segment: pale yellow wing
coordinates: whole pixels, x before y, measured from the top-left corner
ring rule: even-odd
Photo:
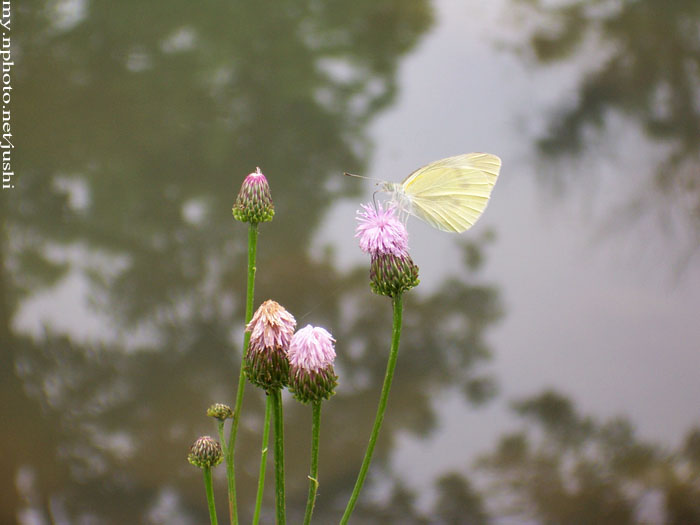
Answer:
[[[438,229],[451,232],[463,232],[472,226],[485,210],[492,190],[500,171],[501,161],[497,156],[485,153],[470,153],[436,161],[415,171],[405,179],[401,185],[401,191],[410,202],[411,213]]]

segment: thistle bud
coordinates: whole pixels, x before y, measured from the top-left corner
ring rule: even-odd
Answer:
[[[370,286],[372,291],[380,295],[384,295],[394,297],[407,291],[419,284],[418,273],[418,268],[408,255],[400,256],[389,253],[372,256],[370,271]]]
[[[249,174],[244,180],[239,192],[232,211],[235,219],[242,222],[254,223],[267,222],[271,221],[274,215],[274,208],[269,185],[267,179],[258,167],[255,172]]]
[[[232,409],[228,405],[220,403],[215,403],[208,408],[206,414],[210,417],[223,421],[226,419],[233,418],[234,413]]]
[[[252,334],[244,358],[244,365],[246,374],[250,382],[268,392],[286,387],[289,376],[289,363],[287,357],[287,352],[296,324],[294,317],[283,307],[273,300],[267,300],[260,306],[245,329]]]
[[[318,402],[331,397],[337,384],[337,377],[334,371],[333,364],[335,357],[334,340],[330,333],[322,328],[308,325],[294,334],[291,341],[288,353],[290,367],[289,388],[296,399],[303,403]]]
[[[209,436],[204,436],[197,439],[190,448],[188,459],[189,463],[200,468],[209,468],[217,465],[223,461],[223,454],[220,444],[215,440]]]

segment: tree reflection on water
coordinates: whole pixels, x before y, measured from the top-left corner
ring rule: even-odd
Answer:
[[[348,498],[363,453],[385,365],[392,314],[386,299],[370,295],[366,266],[341,272],[332,253],[320,258],[309,255],[309,244],[330,206],[342,197],[358,197],[360,188],[338,174],[364,171],[371,148],[366,125],[396,98],[398,62],[431,27],[433,15],[428,1],[309,2],[287,6],[247,3],[192,7],[192,2],[87,2],[70,17],[56,17],[55,2],[17,7],[13,40],[23,59],[15,79],[13,106],[17,135],[27,141],[15,152],[21,181],[11,195],[2,193],[0,252],[0,382],[4,428],[1,434],[0,523],[14,523],[18,513],[35,512],[43,521],[113,523],[200,523],[207,515],[199,474],[185,460],[188,445],[197,436],[215,429],[203,413],[211,402],[232,400],[240,356],[245,230],[229,213],[240,181],[259,164],[271,182],[277,213],[274,222],[261,226],[256,303],[273,297],[305,322],[326,326],[338,340],[339,393],[324,408],[320,465],[322,485],[315,515],[320,523],[335,522]],[[534,32],[532,48],[542,63],[574,57],[587,35],[598,32],[613,43],[610,57],[584,79],[576,105],[563,110],[539,145],[545,155],[569,155],[585,149],[587,128],[602,125],[611,110],[638,122],[650,137],[669,145],[655,177],[658,192],[689,200],[688,219],[700,224],[698,172],[697,39],[698,2],[624,2],[605,10],[606,2],[576,2],[549,9],[532,0],[528,7],[558,23]],[[541,439],[524,432],[505,437],[481,464],[518,511],[544,523],[633,522],[646,494],[660,494],[668,523],[698,523],[699,432],[691,431],[680,450],[669,453],[637,439],[628,421],[601,422],[579,415],[571,402],[553,392],[516,404],[516,409]],[[492,492],[481,490],[471,469],[456,467],[438,479],[430,509],[419,509],[408,486],[387,461],[401,431],[428,437],[437,424],[431,398],[442,390],[461,391],[472,404],[492,398],[496,385],[479,367],[492,353],[485,336],[503,314],[499,290],[480,275],[490,240],[486,237],[465,244],[463,268],[427,294],[420,289],[407,297],[401,354],[389,409],[373,466],[375,477],[389,484],[387,499],[361,501],[357,523],[482,523],[507,513],[491,504]],[[87,319],[73,318],[67,330],[50,324],[32,333],[17,328],[17,317],[35,297],[64,285],[69,278],[84,285],[92,312],[99,313],[97,335],[84,335]],[[290,523],[298,520],[305,496],[310,413],[289,402],[286,413],[288,454]],[[262,397],[247,388],[238,454],[241,502],[252,502],[257,470]]]
[[[625,417],[602,422],[580,414],[570,400],[553,391],[546,391],[539,395],[514,403],[514,410],[526,421],[525,429],[502,437],[495,450],[481,459],[481,467],[492,475],[495,491],[506,494],[507,507],[501,513],[534,519],[539,523],[588,523],[617,525],[637,523],[700,524],[700,429],[691,430],[678,450],[667,451],[637,438],[630,422]]]
[[[245,257],[245,228],[233,221],[230,211],[240,180],[259,163],[271,182],[277,210],[276,220],[261,227],[256,304],[271,296],[297,314],[329,328],[338,340],[340,391],[324,412],[323,489],[316,516],[339,516],[338,501],[346,500],[358,468],[383,372],[391,323],[388,302],[369,293],[367,265],[345,274],[336,269],[332,254],[322,260],[309,256],[308,245],[327,208],[338,198],[359,194],[360,187],[339,176],[344,170],[363,171],[369,150],[365,124],[395,98],[397,62],[433,23],[428,2],[361,1],[343,4],[309,3],[268,9],[257,3],[192,9],[190,2],[117,3],[93,0],[67,18],[53,17],[50,1],[17,10],[15,40],[22,54],[22,74],[17,76],[16,133],[31,142],[16,153],[23,179],[11,196],[3,193],[1,259],[2,335],[2,383],[4,422],[2,467],[0,521],[11,524],[19,512],[52,521],[199,523],[206,514],[199,475],[185,461],[187,448],[195,436],[214,431],[203,410],[213,401],[231,401],[239,360]],[[394,436],[401,428],[425,435],[435,423],[430,393],[447,385],[462,388],[468,399],[488,399],[494,388],[476,368],[490,354],[482,334],[501,315],[497,290],[480,282],[477,266],[448,281],[434,294],[415,294],[407,300],[406,330],[392,408],[376,458],[376,470],[384,469]],[[66,329],[47,323],[41,332],[18,331],[13,319],[35,297],[71,280],[85,287],[91,311],[98,313],[98,332],[85,334],[84,319],[74,317]],[[286,410],[288,449],[303,451],[288,456],[290,520],[303,505],[307,471],[308,411],[291,403]],[[259,455],[260,395],[248,389],[238,454],[241,501],[252,502]],[[478,240],[467,248],[472,255],[484,248]]]
[[[541,66],[565,62],[582,63],[583,74],[575,90],[559,107],[550,118],[547,132],[541,136],[537,144],[540,152],[547,161],[580,156],[585,160],[585,176],[589,183],[596,172],[605,170],[598,165],[600,154],[613,156],[617,165],[615,173],[628,179],[631,187],[639,188],[639,180],[631,170],[648,172],[648,185],[643,194],[631,196],[622,214],[616,213],[614,223],[625,222],[627,215],[638,219],[650,212],[661,215],[665,227],[674,226],[689,237],[681,257],[696,256],[700,243],[700,92],[700,34],[697,29],[700,22],[700,4],[693,0],[683,0],[671,3],[655,0],[578,0],[557,5],[540,0],[514,0],[513,4],[534,28],[521,48]],[[637,155],[619,148],[625,148],[623,140],[608,140],[612,135],[633,137],[634,133],[630,128],[619,129],[620,117],[643,135],[650,143]],[[558,175],[564,179],[567,170],[558,170]],[[646,157],[652,157],[647,169]]]

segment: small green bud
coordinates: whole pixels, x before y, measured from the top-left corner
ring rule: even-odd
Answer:
[[[216,403],[207,408],[207,416],[215,418],[223,422],[226,419],[233,418],[234,412],[228,405],[220,403]]]
[[[207,468],[215,466],[222,462],[223,458],[223,454],[220,444],[215,440],[209,436],[204,436],[197,439],[190,448],[188,459],[189,463],[200,468]]]

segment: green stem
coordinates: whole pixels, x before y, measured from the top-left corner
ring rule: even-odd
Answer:
[[[227,479],[229,482],[229,495],[234,494],[235,496],[235,479],[233,485],[232,485],[230,480],[234,479],[233,463],[228,461],[229,455],[229,450],[226,443],[224,430],[225,426],[225,421],[217,420],[217,428],[220,442],[222,449],[223,457],[225,458]],[[229,511],[231,523],[235,523],[234,520],[235,500],[232,500],[229,496]],[[230,502],[234,501],[233,506]]]
[[[224,429],[225,421],[219,420],[217,418],[217,428],[220,442],[222,449],[223,456],[226,458],[228,454],[228,448],[225,439],[224,433]],[[227,476],[231,476],[233,474],[228,469],[228,463],[227,466]]]
[[[346,525],[352,513],[365,479],[370,464],[377,439],[382,423],[392,382],[398,354],[398,350],[402,323],[402,295],[400,294],[392,298],[393,312],[393,320],[392,339],[390,353],[378,407],[365,456],[353,491],[342,518],[340,524]]]
[[[285,489],[284,466],[284,442],[283,427],[284,423],[283,418],[281,388],[269,393],[273,400],[273,404],[275,431],[275,463],[276,509],[277,525],[285,525],[286,521],[285,512]]]
[[[231,425],[226,460],[228,480],[229,506],[231,525],[238,525],[237,504],[235,481],[234,452],[245,385],[245,374],[243,362],[241,361],[233,420]],[[248,234],[248,267],[245,324],[249,323],[253,314],[255,276],[256,272],[256,260],[258,229],[258,223],[250,223]],[[250,332],[244,332],[244,340],[242,353],[243,357],[250,341]]]
[[[319,484],[318,479],[318,455],[319,449],[320,427],[321,401],[317,401],[313,403],[312,441],[311,456],[311,466],[309,478],[310,482],[307,503],[304,520],[304,525],[309,525],[314,507]]]
[[[206,493],[208,504],[211,525],[218,525],[214,497],[212,482],[212,476],[210,467],[204,467],[203,471]]]
[[[264,489],[269,439],[270,421],[273,403],[272,396],[268,395],[266,401],[266,407],[263,431],[261,459],[259,472],[258,487],[254,515],[252,523],[258,525]]]

